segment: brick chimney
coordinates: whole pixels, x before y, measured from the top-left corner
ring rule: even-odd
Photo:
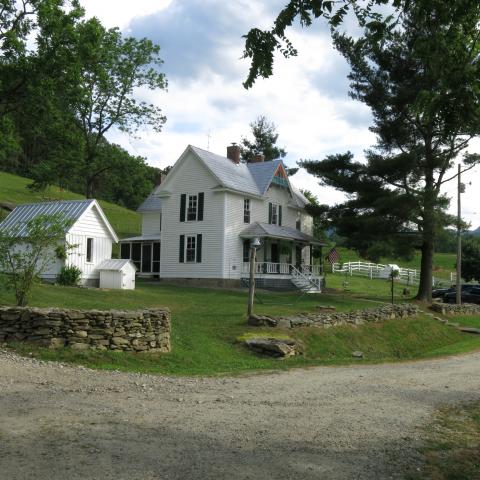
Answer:
[[[251,159],[251,163],[263,163],[265,160],[265,156],[262,154],[255,154],[252,160]]]
[[[240,146],[235,143],[231,143],[233,144],[229,146],[227,146],[227,158],[229,159],[236,164],[240,164]]]

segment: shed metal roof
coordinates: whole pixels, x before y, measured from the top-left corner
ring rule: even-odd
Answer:
[[[19,237],[23,237],[28,234],[27,223],[31,220],[41,215],[49,215],[62,214],[66,220],[74,222],[96,201],[90,198],[89,200],[80,200],[58,201],[26,204],[20,205],[15,208],[0,225],[0,229],[5,230],[15,229],[15,234]]]
[[[96,268],[99,270],[103,270],[118,271],[123,269],[130,264],[136,271],[136,268],[134,264],[131,260],[127,259],[107,259],[100,263],[100,265]]]

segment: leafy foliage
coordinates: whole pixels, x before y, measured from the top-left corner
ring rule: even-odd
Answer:
[[[349,239],[350,245],[365,253],[378,240],[391,242],[392,248],[411,256],[414,247],[422,249],[421,281],[418,298],[428,300],[431,296],[432,261],[435,241],[438,231],[455,220],[445,213],[450,201],[441,192],[442,185],[457,177],[447,175],[457,157],[463,153],[464,172],[479,163],[480,156],[466,152],[470,140],[480,133],[480,99],[476,93],[480,75],[479,42],[480,3],[472,0],[450,3],[439,0],[416,1],[401,17],[398,24],[390,24],[379,38],[377,25],[366,24],[363,37],[356,40],[345,35],[334,34],[334,44],[350,64],[351,96],[369,106],[375,120],[371,129],[377,136],[377,144],[366,152],[367,163],[354,161],[351,153],[327,156],[323,161],[304,161],[299,164],[321,179],[322,183],[344,191],[348,197],[347,201],[334,207],[331,212],[339,234]]]
[[[159,107],[136,98],[137,89],[165,89],[167,84],[164,74],[160,72],[159,47],[147,39],[124,38],[117,29],[105,29],[97,19],[85,19],[83,10],[76,0],[24,0],[20,2],[5,0],[0,8],[0,169],[35,179],[33,187],[39,191],[51,184],[108,200],[118,198],[121,204],[136,208],[140,201],[139,196],[150,192],[160,171],[147,166],[143,158],[132,156],[118,146],[110,144],[104,136],[114,127],[133,136],[142,125],[150,125],[158,132],[166,120]],[[124,175],[126,194],[118,190],[119,180],[126,170],[133,175]],[[110,178],[115,177],[116,192],[112,192]],[[27,38],[35,42],[33,48],[26,48]],[[138,187],[138,195],[132,194],[134,181]]]
[[[20,231],[24,225],[18,224],[9,228],[0,229],[0,271],[5,274],[3,278],[7,288],[14,289],[17,305],[26,306],[34,283],[39,280],[41,274],[57,261],[56,250],[57,245],[64,240],[65,232],[71,225],[71,221],[65,219],[61,213],[53,215],[40,215],[28,221],[26,225],[26,234],[21,236]]]
[[[471,238],[463,242],[462,249],[462,277],[468,282],[474,280],[480,282],[480,240],[477,238]]]
[[[241,146],[241,159],[247,163],[252,162],[256,154],[264,154],[264,161],[269,161],[284,158],[287,153],[284,148],[278,147],[276,144],[279,136],[276,129],[276,125],[272,122],[269,122],[265,116],[259,116],[254,122],[250,123],[253,138],[253,142],[246,137],[242,137]]]
[[[77,266],[73,265],[67,265],[69,266],[64,265],[61,269],[60,273],[57,277],[57,281],[60,285],[67,286],[75,286],[79,284],[81,278],[82,272]]]

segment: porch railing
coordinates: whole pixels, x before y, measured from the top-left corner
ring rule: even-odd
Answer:
[[[255,274],[269,274],[288,275],[292,275],[292,270],[295,268],[304,275],[309,276],[322,276],[323,272],[322,265],[301,265],[300,267],[296,267],[291,264],[287,263],[261,262],[256,262],[255,267]],[[243,262],[242,267],[242,273],[247,274],[250,272],[250,264],[247,262]]]

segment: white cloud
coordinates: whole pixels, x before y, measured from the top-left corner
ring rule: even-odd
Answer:
[[[374,136],[368,129],[371,117],[368,108],[347,97],[346,63],[333,48],[329,36],[320,28],[302,31],[296,27],[290,36],[299,52],[298,57],[287,60],[279,57],[275,65],[274,76],[266,80],[259,80],[251,90],[246,91],[242,85],[248,70],[248,62],[240,60],[244,41],[240,36],[257,24],[266,28],[285,2],[278,0],[262,3],[246,0],[226,3],[219,0],[181,0],[165,1],[136,0],[134,9],[131,2],[108,0],[83,0],[88,15],[97,15],[106,26],[118,25],[128,34],[152,36],[161,45],[165,71],[169,79],[169,92],[141,92],[143,97],[162,107],[168,119],[163,132],[157,135],[147,129],[139,132],[140,139],[129,138],[118,132],[112,132],[110,138],[134,154],[145,156],[150,164],[162,167],[172,164],[189,143],[206,149],[209,142],[211,151],[224,155],[227,145],[249,134],[249,123],[262,114],[277,125],[280,145],[288,150],[287,163],[292,166],[301,158],[322,159],[328,154],[351,151],[360,159],[363,151],[374,143]],[[317,180],[302,170],[291,179],[297,186],[312,191],[322,203],[335,203],[342,200],[342,194],[329,188],[319,186]],[[480,207],[479,196],[472,184],[464,196],[465,216],[476,226],[480,225]],[[478,185],[480,172],[468,174],[468,179]],[[455,193],[454,181],[444,189],[450,195]],[[196,14],[201,15],[201,25],[195,25]],[[456,207],[452,201],[452,213]]]

